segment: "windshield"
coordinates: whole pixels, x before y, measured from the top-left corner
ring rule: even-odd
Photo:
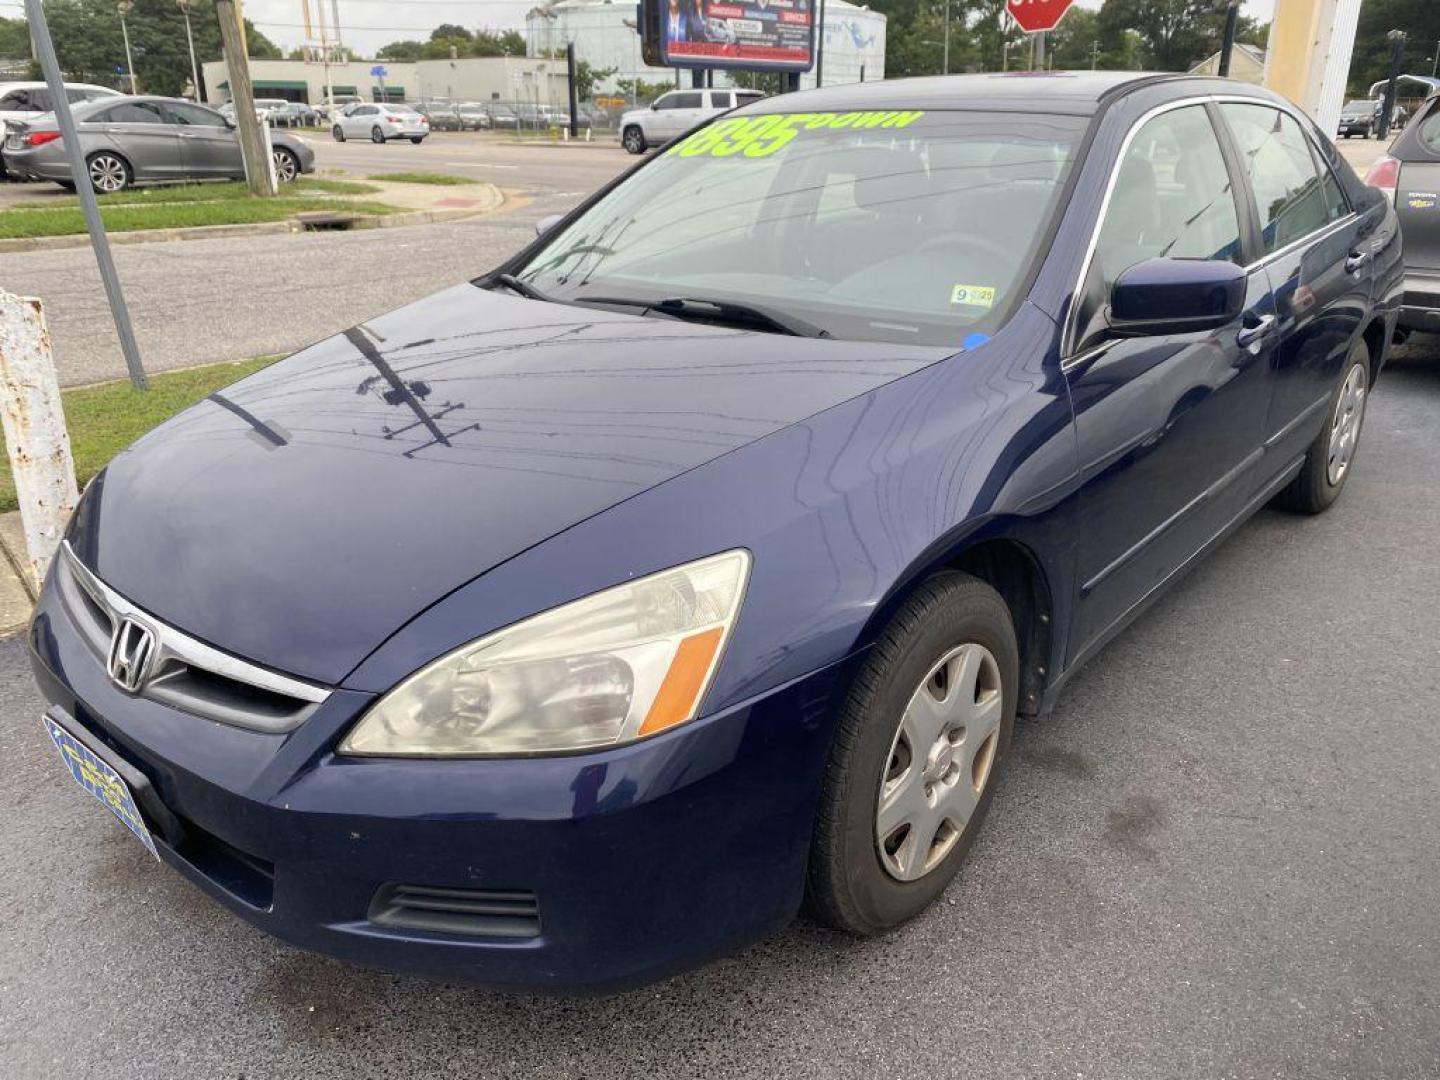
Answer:
[[[1342,111],[1346,115],[1368,115],[1374,111],[1377,103],[1364,100],[1358,100],[1346,103]]]
[[[836,338],[948,345],[974,332],[991,332],[1004,317],[1031,264],[1085,127],[1081,117],[951,111],[733,115],[698,130],[653,160],[543,247],[516,276],[559,300],[580,300],[602,296],[657,300],[680,297],[759,305],[803,320]]]

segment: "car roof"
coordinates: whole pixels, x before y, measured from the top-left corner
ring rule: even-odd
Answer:
[[[20,80],[16,81],[0,81],[0,94],[14,89],[22,89],[45,88],[49,84],[42,80]],[[80,82],[66,81],[62,85],[68,88],[98,90],[118,96],[125,96],[123,92],[95,84]]]
[[[998,111],[1059,113],[1089,117],[1102,109],[1112,99],[1139,87],[1172,82],[1177,84],[1177,97],[1184,93],[1222,93],[1265,98],[1273,96],[1261,88],[1229,79],[1160,72],[1096,71],[1059,71],[998,73],[919,77],[840,85],[764,99],[764,107],[773,109],[778,100],[788,111],[843,111],[889,109],[939,109],[974,108]],[[760,110],[758,103],[744,108]]]

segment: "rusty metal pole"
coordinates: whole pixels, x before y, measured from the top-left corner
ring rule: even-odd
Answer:
[[[39,299],[16,296],[0,290],[0,417],[19,503],[28,557],[26,568],[37,587],[43,579],[78,499],[72,455],[42,307]]]

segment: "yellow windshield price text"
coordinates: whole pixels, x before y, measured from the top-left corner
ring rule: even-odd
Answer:
[[[905,128],[925,115],[923,111],[871,111],[867,112],[776,114],[722,119],[688,136],[666,153],[681,157],[707,156],[760,158],[774,154],[804,132],[829,129]]]

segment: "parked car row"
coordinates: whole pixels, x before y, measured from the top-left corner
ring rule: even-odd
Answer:
[[[217,110],[187,100],[154,96],[106,96],[75,104],[72,109],[85,158],[88,180],[98,193],[113,193],[139,183],[244,178],[244,167],[234,122]],[[76,183],[53,112],[20,123],[10,122],[0,155],[9,174],[18,179],[52,181],[72,190]],[[271,130],[271,150],[278,179],[285,183],[314,170],[314,152],[307,143],[287,132]]]

